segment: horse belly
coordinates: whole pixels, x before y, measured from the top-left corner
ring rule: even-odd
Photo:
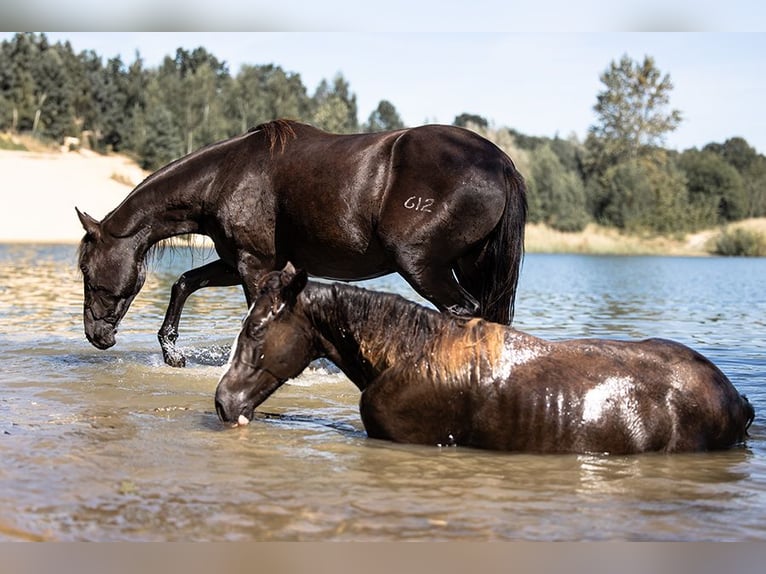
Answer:
[[[299,268],[305,269],[313,276],[339,280],[355,280],[371,278],[385,274],[391,271],[385,252],[377,241],[372,237],[368,226],[351,218],[343,218],[335,216],[331,207],[326,206],[324,212],[311,214],[292,213],[289,218],[279,218],[276,233],[276,251],[277,261],[290,261]]]

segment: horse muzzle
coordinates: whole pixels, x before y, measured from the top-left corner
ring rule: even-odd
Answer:
[[[117,331],[117,327],[115,323],[102,319],[94,319],[90,311],[86,310],[84,314],[84,329],[87,340],[94,346],[99,349],[104,350],[112,347],[115,343],[115,335]]]
[[[215,406],[216,412],[220,420],[225,423],[231,423],[235,426],[242,425],[247,425],[253,417],[255,408],[252,402],[245,400],[242,393],[233,394],[226,391],[219,385],[216,391],[215,402]]]

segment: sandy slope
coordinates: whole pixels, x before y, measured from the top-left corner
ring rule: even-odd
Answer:
[[[0,195],[2,202],[0,209],[0,242],[78,242],[84,233],[75,212],[75,205],[99,219],[115,208],[137,183],[147,175],[136,164],[122,156],[101,156],[88,151],[70,153],[7,151],[0,150]]]

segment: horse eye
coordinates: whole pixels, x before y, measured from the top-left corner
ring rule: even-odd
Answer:
[[[247,330],[247,333],[250,338],[257,338],[263,330],[261,323],[256,323],[250,325]]]

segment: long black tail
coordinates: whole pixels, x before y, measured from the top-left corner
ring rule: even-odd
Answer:
[[[527,213],[526,189],[524,180],[510,160],[505,169],[507,196],[504,211],[498,224],[492,233],[479,265],[483,279],[480,300],[480,313],[483,318],[502,324],[511,324],[514,314],[515,300],[518,281],[524,254],[524,236]]]

